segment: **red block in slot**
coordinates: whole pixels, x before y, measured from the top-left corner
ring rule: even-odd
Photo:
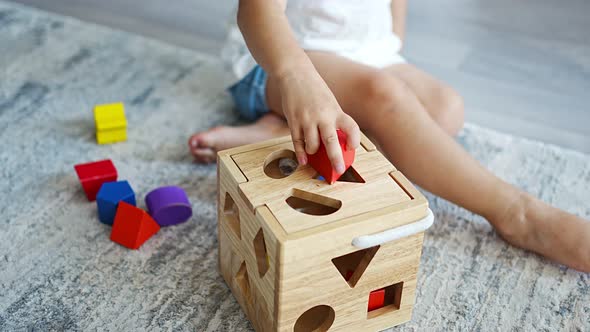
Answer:
[[[385,289],[381,289],[370,292],[368,306],[368,310],[369,312],[383,307],[384,306],[385,298]]]
[[[338,180],[338,178],[344,173],[338,173],[333,167],[328,157],[326,149],[322,141],[320,139],[320,145],[318,151],[312,155],[307,155],[309,165],[315,169],[328,183],[332,184]],[[346,170],[353,164],[355,155],[355,150],[353,149],[348,150],[346,140],[347,140],[347,136],[342,130],[338,129],[337,132],[339,144],[342,151],[345,166],[344,170]]]

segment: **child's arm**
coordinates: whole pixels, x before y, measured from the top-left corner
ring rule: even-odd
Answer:
[[[391,9],[393,24],[393,31],[403,42],[405,35],[405,28],[407,9],[407,0],[392,0],[391,5]]]
[[[360,131],[353,119],[342,111],[334,96],[316,70],[304,51],[299,46],[292,32],[285,14],[286,0],[240,0],[238,12],[238,25],[253,56],[278,86],[281,95],[283,112],[289,125],[299,163],[307,164],[306,151],[311,154],[315,153],[319,146],[320,134],[333,166],[339,172],[344,172],[344,163],[338,141],[336,130],[341,129],[347,133],[349,148],[357,148],[360,143]]]

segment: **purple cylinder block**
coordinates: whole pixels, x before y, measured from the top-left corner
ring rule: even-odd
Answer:
[[[192,208],[186,193],[182,188],[175,186],[167,186],[152,190],[145,198],[145,202],[149,213],[161,227],[168,226],[182,223],[188,220],[192,215]]]

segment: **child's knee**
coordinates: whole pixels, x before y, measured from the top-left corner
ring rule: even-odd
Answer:
[[[366,76],[361,83],[361,91],[367,110],[381,114],[384,112],[390,113],[400,109],[399,105],[403,104],[404,102],[412,92],[410,88],[404,82],[388,73],[377,71]]]

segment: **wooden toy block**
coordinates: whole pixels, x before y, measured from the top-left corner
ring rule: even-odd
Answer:
[[[320,140],[320,145],[316,153],[312,155],[307,154],[309,165],[315,169],[328,183],[332,184],[339,179],[342,174],[339,174],[332,166],[327,154],[324,144]],[[345,165],[345,169],[348,169],[354,161],[355,154],[355,150],[348,150],[346,141],[347,137],[345,133],[341,130],[337,130],[338,139]]]
[[[369,295],[368,306],[368,310],[369,312],[383,307],[384,306],[385,298],[385,289],[378,289],[380,290],[371,291]]]
[[[119,202],[122,201],[135,206],[136,205],[135,194],[133,190],[127,181],[119,181],[115,182],[107,182],[103,183],[96,197],[99,220],[104,223],[112,226]]]
[[[149,213],[161,227],[179,224],[187,221],[192,215],[192,207],[189,201],[186,193],[182,188],[175,186],[167,186],[155,189],[146,195],[145,201]]]
[[[115,129],[111,130],[97,131],[96,137],[97,139],[97,143],[100,144],[108,144],[127,140],[127,132],[126,128],[122,129]]]
[[[94,201],[101,186],[104,182],[111,182],[117,180],[117,171],[111,160],[110,159],[75,165],[74,167],[84,191],[89,201]]]
[[[331,185],[317,178],[317,172],[307,164],[287,172],[279,167],[279,159],[296,159],[290,136],[218,152],[218,224],[220,273],[257,331],[377,331],[397,325],[410,320],[415,298],[417,278],[424,231],[433,222],[427,201],[395,167],[363,136],[354,161],[350,168],[357,181],[338,181]]]
[[[96,136],[98,144],[106,144],[127,140],[127,121],[125,115],[123,103],[115,103],[111,104],[95,105],[94,114],[96,129]]]
[[[118,206],[111,233],[110,239],[115,242],[130,249],[137,249],[151,237],[159,231],[160,227],[145,211],[123,201],[121,201]]]

